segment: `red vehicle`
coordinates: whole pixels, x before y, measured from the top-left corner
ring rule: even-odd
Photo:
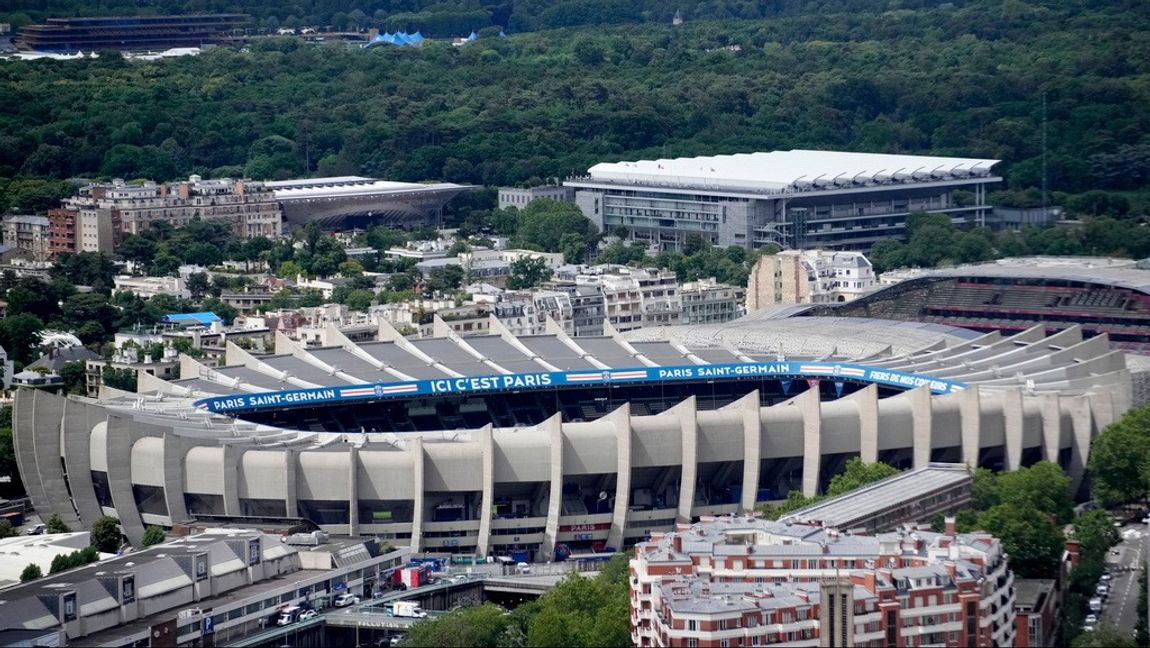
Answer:
[[[422,566],[415,566],[405,567],[399,570],[397,570],[401,573],[400,582],[408,588],[413,588],[428,584],[430,582],[431,570],[430,566],[424,565]]]

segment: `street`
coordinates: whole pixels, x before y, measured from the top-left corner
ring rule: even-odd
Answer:
[[[1139,569],[1143,563],[1147,533],[1145,524],[1137,523],[1124,525],[1120,530],[1122,541],[1107,555],[1107,565],[1113,576],[1110,595],[1100,616],[1101,624],[1113,627],[1123,634],[1129,636],[1133,633],[1137,619]]]

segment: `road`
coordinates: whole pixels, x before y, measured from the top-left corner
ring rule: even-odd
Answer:
[[[1107,565],[1113,575],[1109,597],[1100,616],[1100,623],[1113,627],[1126,636],[1132,635],[1137,619],[1139,569],[1143,563],[1146,556],[1147,526],[1139,523],[1125,525],[1120,529],[1122,540],[1107,556]]]

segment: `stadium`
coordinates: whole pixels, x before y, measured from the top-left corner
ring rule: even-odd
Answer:
[[[1040,325],[1009,336],[933,324],[818,317],[771,320],[750,316],[721,327],[648,328],[620,335],[607,324],[605,336],[571,338],[552,322],[546,335],[516,337],[494,318],[490,335],[460,338],[439,320],[431,337],[408,340],[384,321],[376,341],[353,343],[331,326],[322,346],[306,347],[280,334],[274,354],[258,356],[228,342],[225,365],[212,368],[189,356],[181,357],[181,378],[169,382],[141,373],[138,394],[103,388],[100,401],[23,388],[15,397],[14,438],[20,470],[37,510],[86,527],[102,514],[116,516],[133,542],[152,524],[168,527],[199,517],[306,518],[332,534],[371,534],[418,551],[511,555],[539,561],[627,546],[700,515],[742,512],[796,490],[815,495],[851,456],[913,468],[938,460],[1007,470],[1045,459],[1058,462],[1081,485],[1091,438],[1139,400],[1125,353],[1112,349],[1105,333],[1087,338],[1078,325],[1047,336]]]
[[[1006,259],[995,262],[928,271],[910,271],[904,280],[848,304],[805,309],[803,314],[878,317],[897,320],[931,322],[984,331],[1016,332],[1043,323],[1050,332],[1080,325],[1085,336],[1106,334],[1114,346],[1139,353],[1150,352],[1150,275],[1135,262],[1125,259],[1082,257],[1023,257]]]

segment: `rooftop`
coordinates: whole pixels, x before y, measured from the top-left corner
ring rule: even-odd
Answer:
[[[888,509],[942,489],[954,487],[971,481],[971,474],[964,464],[931,463],[926,467],[901,473],[822,502],[795,511],[781,518],[785,522],[816,524],[843,528],[854,526],[858,521],[867,519]]]
[[[601,163],[589,168],[589,177],[568,182],[575,186],[585,183],[605,182],[609,183],[699,186],[711,189],[775,193],[912,182],[912,183],[986,177],[998,160],[927,156],[800,150],[793,150],[682,158]]]

